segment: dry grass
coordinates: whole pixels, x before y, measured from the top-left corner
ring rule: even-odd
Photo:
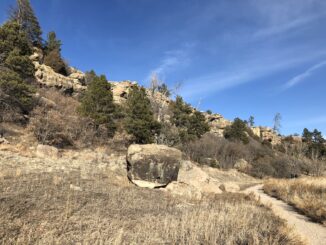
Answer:
[[[268,208],[262,206],[253,198],[238,194],[232,194],[212,196],[198,202],[173,198],[159,190],[151,190],[136,188],[132,186],[121,187],[113,184],[108,177],[98,175],[92,180],[84,180],[80,178],[80,174],[76,172],[68,175],[63,173],[52,173],[37,175],[27,175],[0,180],[0,244],[7,244],[302,244],[300,240],[287,228],[282,220],[274,216]],[[75,188],[70,185],[81,187],[81,192]]]
[[[306,177],[303,178],[288,180],[271,179],[266,181],[264,185],[264,191],[268,194],[283,200],[288,203],[292,205],[305,214],[313,220],[322,223],[326,226],[326,177]]]

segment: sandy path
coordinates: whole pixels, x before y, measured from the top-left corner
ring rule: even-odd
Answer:
[[[280,217],[288,222],[289,226],[293,227],[294,231],[305,239],[307,240],[308,244],[315,245],[326,245],[326,227],[323,226],[317,223],[311,222],[307,217],[296,212],[294,208],[282,201],[272,197],[264,193],[262,189],[263,185],[256,185],[245,190],[244,193],[248,193],[253,192],[255,195],[260,197],[261,202],[265,205],[270,205],[274,213]]]

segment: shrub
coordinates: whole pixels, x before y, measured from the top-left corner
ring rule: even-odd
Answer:
[[[238,118],[236,118],[232,124],[232,125],[227,127],[224,131],[224,137],[227,139],[235,141],[240,141],[244,143],[244,144],[248,144],[249,142],[248,132],[248,128],[245,122]]]
[[[231,142],[223,138],[216,136],[212,134],[205,134],[202,138],[189,142],[183,145],[182,149],[190,158],[192,160],[202,164],[206,164],[208,159],[213,160],[211,162],[218,161],[220,167],[225,169],[232,168],[236,162],[240,159],[248,159],[247,155],[248,155],[245,145],[235,142]]]
[[[97,75],[93,80],[88,86],[86,91],[81,100],[81,104],[78,110],[83,116],[88,117],[94,120],[97,126],[97,127],[104,126],[107,128],[109,136],[113,136],[116,129],[116,125],[114,120],[116,111],[116,107],[113,102],[113,95],[111,89],[111,85],[107,81],[106,77],[103,75],[99,77]]]
[[[131,91],[128,97],[126,105],[126,115],[127,117],[125,123],[125,127],[127,132],[133,136],[133,142],[141,144],[153,143],[155,139],[155,136],[158,136],[161,126],[154,118],[150,102],[146,94],[145,89],[140,87],[136,86]]]
[[[169,123],[163,122],[162,124],[161,122],[161,127],[160,132],[157,139],[157,144],[162,144],[170,146],[175,146],[179,144],[180,142],[180,138],[178,128],[177,128]]]
[[[97,142],[108,141],[104,134],[100,135],[95,123],[93,119],[82,117],[78,114],[77,109],[79,105],[78,101],[70,97],[62,95],[61,93],[55,90],[41,90],[40,92],[43,97],[51,101],[52,106],[50,107],[46,105],[41,105],[35,108],[32,112],[29,127],[39,142],[43,144],[51,145],[62,148],[68,146],[80,147],[89,146]]]

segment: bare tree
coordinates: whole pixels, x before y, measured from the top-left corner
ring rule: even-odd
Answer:
[[[273,129],[274,131],[280,134],[281,124],[282,117],[280,113],[276,113],[273,120],[274,124]]]

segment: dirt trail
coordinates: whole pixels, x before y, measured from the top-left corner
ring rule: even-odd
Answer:
[[[265,205],[270,205],[274,213],[283,219],[285,219],[288,223],[295,231],[297,233],[307,240],[308,244],[315,245],[326,245],[326,228],[319,224],[313,222],[309,220],[309,218],[296,212],[294,208],[282,201],[272,197],[268,195],[263,192],[263,185],[256,185],[245,190],[244,193],[249,193],[253,192],[256,196],[260,197],[261,202]]]

